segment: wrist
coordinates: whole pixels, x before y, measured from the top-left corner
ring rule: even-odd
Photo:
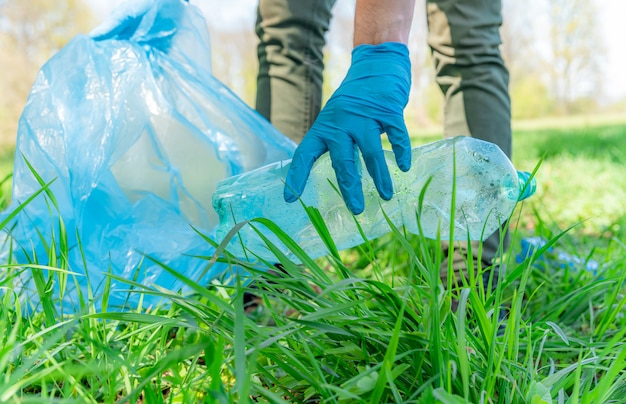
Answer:
[[[355,47],[359,45],[366,44],[376,45],[388,42],[398,42],[407,44],[412,23],[415,4],[415,0],[356,0],[355,21],[353,44]]]
[[[364,58],[371,57],[379,57],[381,58],[396,57],[404,59],[409,57],[409,51],[407,45],[400,42],[389,41],[377,44],[360,44],[355,46],[352,51],[352,59],[353,61]]]
[[[411,68],[408,48],[405,44],[397,42],[387,42],[375,45],[367,44],[357,45],[352,52],[352,61],[350,70],[361,72],[366,75],[393,75],[397,76],[404,81],[410,82],[411,74]]]

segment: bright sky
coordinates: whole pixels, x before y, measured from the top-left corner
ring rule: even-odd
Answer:
[[[603,5],[599,17],[607,51],[603,64],[607,77],[604,84],[606,93],[611,99],[617,99],[626,96],[626,74],[623,73],[626,66],[626,49],[624,43],[626,39],[626,30],[623,19],[626,14],[626,0],[600,0],[596,3]],[[209,25],[232,26],[239,25],[252,27],[254,23],[256,0],[191,0],[191,2],[201,8],[206,16]],[[93,8],[96,15],[103,19],[119,3],[133,0],[86,0]],[[349,3],[353,0],[338,0],[336,9],[344,3]]]
[[[624,42],[626,39],[626,28],[624,25],[624,16],[626,16],[626,2],[623,0],[600,0],[604,7],[600,17],[603,22],[603,31],[608,53],[607,58],[607,67],[608,80],[605,81],[607,88],[607,93],[612,97],[617,98],[626,96],[626,74],[624,74],[626,63],[626,46]]]

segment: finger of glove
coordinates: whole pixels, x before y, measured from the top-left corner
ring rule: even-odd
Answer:
[[[354,141],[347,135],[341,135],[333,138],[333,142],[328,145],[333,168],[335,172],[338,185],[343,198],[347,206],[352,213],[357,215],[363,212],[364,208],[364,197],[362,187],[361,177],[358,171],[356,161],[357,155]]]
[[[324,141],[314,134],[311,133],[304,137],[302,141],[295,151],[286,177],[284,189],[284,200],[289,203],[294,202],[300,197],[304,189],[314,162],[323,154],[328,150]]]
[[[390,200],[393,195],[393,186],[382,145],[380,130],[379,126],[369,129],[367,135],[363,136],[357,137],[357,144],[362,154],[364,162],[369,174],[372,178],[380,197],[385,200]]]
[[[411,144],[406,125],[402,116],[398,116],[396,117],[392,117],[385,127],[388,139],[392,147],[398,167],[405,172],[409,170],[411,166],[412,154]]]

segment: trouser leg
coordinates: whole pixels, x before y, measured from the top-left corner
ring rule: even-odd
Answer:
[[[444,136],[466,135],[489,141],[498,145],[510,159],[512,152],[512,146],[510,100],[508,90],[509,75],[500,53],[499,47],[501,43],[499,28],[502,22],[500,0],[427,0],[428,31],[428,43],[431,49],[436,71],[436,79],[445,97],[444,116]],[[503,245],[504,249],[508,248],[509,238],[504,227],[484,241],[482,259],[489,264],[499,253],[499,245]],[[473,244],[474,255],[478,245]],[[503,242],[501,242],[501,232],[503,232]]]
[[[329,28],[332,8],[336,0],[258,0],[256,31],[259,41],[257,49],[259,68],[257,78],[256,110],[270,121],[276,128],[296,142],[300,142],[320,112],[321,104],[324,62],[323,57],[323,49],[325,45],[325,35]],[[243,295],[247,310],[253,310],[258,306],[256,295],[251,289]],[[276,268],[281,269],[278,263]]]
[[[324,66],[323,57],[323,48],[325,44],[325,35],[329,28],[332,8],[336,0],[259,0],[257,16],[256,31],[259,40],[258,51],[259,69],[257,79],[256,109],[283,133],[298,143],[310,127],[319,113],[321,106],[322,83]]]

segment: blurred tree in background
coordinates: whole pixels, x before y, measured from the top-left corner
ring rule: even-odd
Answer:
[[[514,119],[530,119],[548,116],[578,113],[595,113],[603,96],[603,86],[610,82],[602,73],[604,50],[595,0],[503,0],[502,52],[511,74],[510,86]],[[86,33],[97,24],[87,0],[0,0],[0,128],[0,144],[9,145],[15,141],[18,120],[37,72],[48,59],[78,33]],[[214,75],[254,108],[257,65],[253,10],[237,10],[217,0],[205,1],[197,0],[196,4],[205,10],[210,32]],[[425,0],[418,0],[410,43],[413,77],[410,101],[406,111],[407,124],[412,128],[437,127],[441,122],[443,98],[434,81],[434,71],[426,41]],[[324,97],[328,97],[341,81],[349,65],[352,45],[354,0],[338,0],[328,36]],[[224,23],[225,16],[234,13],[242,14],[250,11],[246,21]],[[614,104],[615,109],[626,108],[626,100]],[[253,0],[245,3],[252,7]]]
[[[535,13],[529,10],[529,4],[525,2],[503,0],[503,24],[500,31],[503,44],[501,48],[504,60],[509,69],[510,75],[510,93],[512,101],[512,113],[513,119],[531,119],[548,115],[553,109],[553,102],[547,85],[538,72],[542,70],[541,59],[537,57],[537,47],[535,41]]]
[[[233,29],[233,27],[226,27],[222,29],[213,29],[209,28],[211,39],[212,49],[212,66],[213,74],[222,81],[244,101],[252,107],[254,107],[256,91],[256,76],[258,68],[258,64],[255,49],[257,38],[252,28],[248,29]],[[217,44],[227,44],[224,46],[214,46]]]
[[[89,7],[81,0],[2,0],[0,4],[0,95],[0,145],[14,143],[17,130],[18,120],[38,71],[47,60],[77,34],[87,32],[93,27],[94,19]]]
[[[549,76],[551,93],[559,112],[566,113],[584,112],[588,108],[593,106],[593,101],[602,95],[602,78],[600,66],[600,62],[605,52],[605,48],[598,31],[599,26],[597,18],[597,13],[593,0],[549,0],[547,4],[549,17],[549,55],[544,65]],[[582,110],[577,110],[576,105],[583,105]]]
[[[605,45],[600,34],[600,26],[594,0],[567,0],[529,1],[503,0],[502,52],[511,75],[510,87],[513,119],[527,119],[575,113],[597,113],[599,99],[603,98],[602,75],[599,62],[604,56]]]

